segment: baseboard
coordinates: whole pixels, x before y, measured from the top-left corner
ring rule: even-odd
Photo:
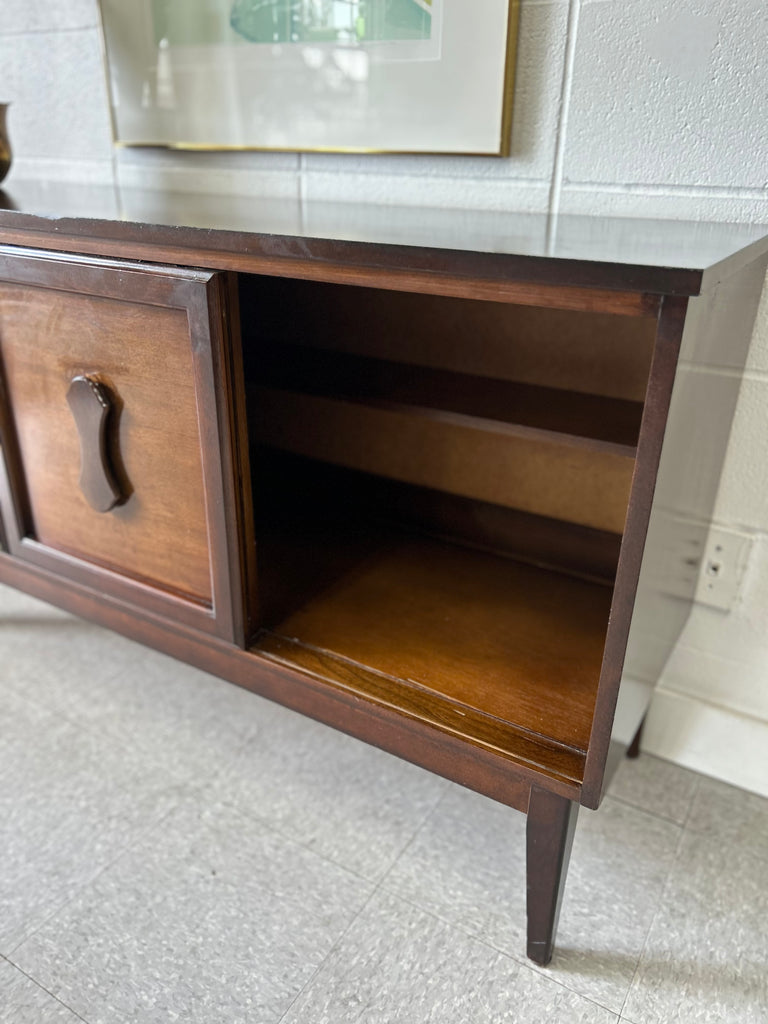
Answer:
[[[768,722],[733,712],[662,688],[655,692],[644,730],[642,749],[646,752],[730,784],[768,797]]]

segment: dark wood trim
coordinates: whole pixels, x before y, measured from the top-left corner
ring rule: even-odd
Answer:
[[[127,260],[85,256],[64,252],[39,250],[25,246],[19,247],[3,243],[0,247],[0,279],[12,283],[98,296],[115,297],[123,301],[170,307],[185,308],[195,285],[205,285],[212,277],[212,270],[178,267],[165,267],[132,262]]]
[[[52,217],[10,210],[0,211],[0,229],[7,238],[17,235],[40,239],[28,244],[100,254],[100,243],[115,241],[126,254],[131,243],[159,249],[208,252],[211,256],[246,254],[283,260],[285,276],[296,276],[288,264],[308,259],[316,263],[366,265],[380,270],[396,267],[481,278],[517,279],[540,283],[683,295],[698,295],[703,277],[703,270],[680,267],[594,261],[431,246],[420,238],[413,244],[377,241],[373,232],[369,239],[342,239],[330,233],[321,238],[300,233],[269,233],[251,229],[222,229],[209,222],[194,227],[195,218],[207,216],[195,210],[195,196],[167,195],[167,199],[183,199],[182,208],[172,216],[181,222],[148,224],[135,221],[62,216]],[[296,225],[305,210],[296,205]],[[80,244],[92,247],[86,250],[76,247]],[[183,260],[188,266],[195,261]]]
[[[14,422],[11,414],[10,403],[2,360],[0,357],[0,510],[4,523],[4,545],[9,552],[19,551],[22,538],[26,535],[30,521],[29,505]]]
[[[187,307],[195,380],[205,499],[213,596],[213,611],[217,634],[243,645],[245,637],[242,615],[242,584],[237,546],[237,521],[234,512],[237,507],[232,476],[230,428],[230,396],[227,383],[224,351],[229,341],[223,336],[221,306],[227,295],[221,283],[212,278],[188,297]]]
[[[527,956],[540,965],[548,965],[552,956],[572,845],[579,809],[579,804],[541,788],[532,786],[527,814],[527,851],[526,855],[527,895]]]
[[[131,601],[146,607],[158,615],[165,614],[201,631],[216,633],[218,629],[212,606],[189,595],[159,588],[156,582],[133,575],[128,576],[120,571],[43,544],[25,534],[10,549],[16,557],[44,569],[85,585],[95,585],[114,594],[120,600]]]
[[[676,373],[677,362],[688,302],[687,298],[667,297],[663,302],[658,323],[656,345],[650,373],[623,542],[619,560],[614,597],[586,765],[582,801],[588,807],[597,808],[601,798],[616,705],[655,486],[667,415]]]
[[[66,250],[70,253],[150,261],[266,275],[494,301],[633,316],[655,317],[666,276],[646,267],[628,267],[524,257],[321,240],[234,234],[228,247],[216,248],[217,233],[195,229],[177,229],[188,244],[148,241],[149,229],[134,233],[134,237],[119,238],[121,226],[108,222],[111,230],[105,237],[55,234],[45,230],[39,234],[8,229],[2,232],[7,244]],[[698,294],[702,274],[687,270],[674,279],[684,294]],[[636,290],[635,283],[648,285]]]
[[[375,672],[347,659],[329,652],[312,649],[291,638],[282,637],[265,631],[257,637],[252,651],[291,670],[299,671],[351,690],[378,704],[395,709],[404,715],[429,724],[449,734],[463,738],[468,743],[500,754],[521,765],[534,768],[553,781],[562,782],[571,790],[580,787],[584,762],[584,751],[516,726],[441,694],[430,691],[412,682]]]
[[[218,341],[213,346],[214,374],[219,422],[218,429],[226,522],[229,571],[230,602],[235,616],[235,642],[246,647],[257,625],[257,578],[250,454],[240,327],[238,287],[236,274],[216,274],[209,286],[210,295],[208,307],[211,337]]]

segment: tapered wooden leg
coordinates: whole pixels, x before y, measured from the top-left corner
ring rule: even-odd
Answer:
[[[546,965],[551,958],[579,805],[572,801],[541,789],[531,788],[527,822],[527,956],[539,964]]]
[[[640,747],[642,739],[643,730],[645,723],[645,715],[640,723],[633,739],[626,752],[626,758],[634,759],[638,757],[640,753]]]

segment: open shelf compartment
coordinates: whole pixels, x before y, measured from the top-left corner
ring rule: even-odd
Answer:
[[[613,585],[631,485],[652,339],[652,324],[614,341],[609,336],[620,319],[587,313],[580,329],[590,366],[583,366],[551,310],[524,310],[493,303],[431,298],[425,306],[397,293],[368,293],[379,316],[356,330],[350,329],[350,312],[366,290],[301,284],[292,291],[293,317],[274,317],[281,284],[258,281],[242,303],[253,332],[245,347],[257,549],[258,628],[251,649],[264,657],[347,690],[578,788],[583,780],[613,596]],[[518,317],[519,355],[513,336],[503,352],[490,353],[499,330],[509,331]],[[594,352],[607,353],[625,376],[606,378]],[[429,341],[437,322],[445,332],[445,353]],[[405,332],[412,341],[403,356],[396,339]],[[461,337],[450,338],[451,322],[462,320]]]
[[[271,624],[254,645],[259,652],[325,678],[484,745],[579,782],[590,733],[611,598],[611,587],[425,537],[394,534],[378,537],[366,555],[284,618]]]

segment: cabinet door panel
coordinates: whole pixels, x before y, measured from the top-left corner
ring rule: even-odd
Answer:
[[[233,443],[228,430],[232,385],[227,368],[226,289],[224,275],[18,252],[0,256],[0,367],[3,379],[3,442],[9,479],[5,516],[12,553],[81,582],[107,590],[142,607],[228,637],[237,637],[242,587],[231,552],[238,544],[237,496],[225,493]]]

